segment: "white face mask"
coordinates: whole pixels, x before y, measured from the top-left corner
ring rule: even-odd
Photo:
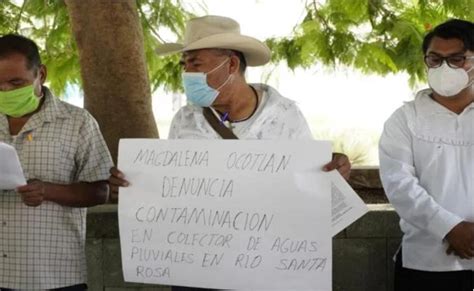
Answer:
[[[472,70],[474,67],[473,67],[467,71],[461,68],[456,69],[449,67],[445,60],[440,67],[434,68],[429,68],[428,73],[428,81],[430,86],[435,92],[444,97],[452,97],[456,95],[469,86],[469,77],[468,72]]]

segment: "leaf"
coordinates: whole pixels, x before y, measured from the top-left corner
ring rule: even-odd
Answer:
[[[351,66],[367,74],[375,73],[383,75],[394,72],[408,72],[412,85],[425,80],[425,69],[422,59],[421,44],[424,36],[429,29],[453,17],[473,21],[474,12],[472,0],[340,0],[312,1],[308,0],[303,20],[295,26],[293,35],[283,38],[272,38],[265,41],[272,50],[272,62],[277,63],[285,60],[291,69],[301,67],[306,68],[318,62],[328,66],[339,64]],[[64,93],[67,84],[80,84],[80,71],[77,48],[71,34],[71,28],[63,0],[30,0],[22,7],[12,0],[0,0],[0,34],[13,33],[18,23],[18,32],[33,39],[40,45],[43,62],[49,67],[49,78],[52,88],[56,94]],[[166,90],[181,90],[181,78],[178,55],[167,57],[157,57],[154,52],[155,48],[164,41],[171,41],[161,37],[160,32],[164,30],[170,31],[175,40],[182,36],[186,21],[194,15],[185,8],[190,7],[205,10],[205,0],[196,1],[186,7],[180,0],[136,0],[143,28],[145,54],[149,71],[149,76],[153,89],[163,85]]]

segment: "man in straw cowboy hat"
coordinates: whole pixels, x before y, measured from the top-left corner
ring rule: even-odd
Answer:
[[[263,84],[248,84],[245,78],[246,66],[261,66],[269,62],[271,55],[269,48],[261,41],[241,34],[239,25],[235,20],[220,16],[206,16],[192,19],[187,24],[183,44],[172,43],[164,44],[155,50],[159,56],[175,53],[182,53],[181,61],[184,71],[182,76],[185,93],[189,104],[182,107],[174,117],[171,125],[169,139],[218,139],[222,138],[259,139],[312,139],[312,135],[306,121],[295,102],[280,95],[275,89]],[[323,168],[327,171],[337,169],[346,179],[349,177],[351,165],[347,157],[342,154],[333,154],[333,160]],[[117,168],[112,168],[110,180],[111,195],[117,197],[118,187],[129,185],[122,174]],[[173,290],[192,290],[196,288],[174,287]]]

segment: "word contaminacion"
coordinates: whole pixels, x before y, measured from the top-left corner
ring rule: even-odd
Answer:
[[[243,211],[235,211],[214,209],[196,208],[190,208],[186,207],[182,208],[175,207],[171,208],[160,208],[153,206],[142,206],[137,209],[135,213],[135,219],[139,222],[157,223],[160,222],[170,224],[179,224],[188,225],[192,224],[204,226],[232,229],[237,231],[242,230],[257,231],[255,232],[267,231],[271,227],[274,216],[273,214],[259,213],[255,212],[251,213]]]

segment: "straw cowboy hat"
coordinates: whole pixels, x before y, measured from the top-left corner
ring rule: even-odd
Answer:
[[[269,48],[262,42],[254,38],[240,34],[240,25],[234,20],[230,18],[219,16],[214,16],[210,15],[189,20],[186,26],[185,34],[183,43],[166,43],[158,47],[155,52],[159,55],[164,55],[200,49],[206,49],[215,48],[235,50],[241,52],[245,57],[248,66],[258,66],[266,64],[270,59],[271,53]]]

